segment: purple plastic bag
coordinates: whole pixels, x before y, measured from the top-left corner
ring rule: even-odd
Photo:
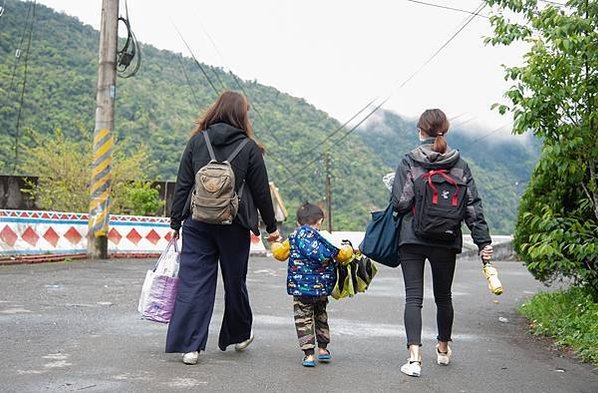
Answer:
[[[168,323],[171,318],[177,294],[179,262],[179,250],[177,240],[173,238],[169,242],[166,248],[154,266],[153,270],[148,270],[143,284],[140,299],[138,305],[138,310],[143,318],[162,323]]]
[[[178,281],[178,277],[174,277],[163,275],[155,275],[153,278],[148,298],[143,311],[143,317],[150,320],[163,323],[167,323],[170,321],[174,307],[177,293]]]

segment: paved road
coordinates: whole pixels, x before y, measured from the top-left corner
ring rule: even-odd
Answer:
[[[215,345],[222,312],[222,295],[220,288],[207,351],[196,366],[183,366],[178,355],[163,353],[165,327],[139,319],[135,311],[137,299],[145,270],[154,263],[150,260],[118,260],[106,262],[83,261],[37,265],[0,267],[0,392],[78,391],[101,392],[197,391],[234,392],[248,391],[289,392],[316,390],[334,392],[381,392],[390,391],[442,392],[598,392],[598,373],[589,366],[560,356],[544,342],[526,334],[525,322],[515,311],[516,306],[541,288],[518,262],[497,262],[507,291],[502,297],[494,298],[488,292],[476,261],[460,260],[454,287],[456,314],[453,363],[448,367],[436,366],[434,360],[434,305],[428,285],[424,307],[424,364],[422,378],[409,378],[398,371],[406,356],[402,317],[403,287],[399,270],[383,268],[368,293],[349,300],[334,301],[329,305],[334,363],[310,369],[302,369],[293,326],[291,302],[284,289],[285,266],[266,258],[254,258],[250,264],[249,285],[255,317],[255,343],[246,353],[220,352]],[[500,322],[499,317],[506,318],[509,322]]]

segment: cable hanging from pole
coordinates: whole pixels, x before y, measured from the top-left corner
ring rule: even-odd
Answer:
[[[253,108],[261,122],[268,133],[270,134],[277,144],[280,144],[281,142],[275,134],[271,131],[266,122],[263,116],[261,111],[258,106],[257,102],[253,102]],[[224,61],[224,57],[218,48],[216,44],[201,22],[198,22],[204,34],[208,39],[215,50],[224,66],[226,62]],[[229,74],[233,79],[237,87],[242,91],[245,96],[249,99],[250,97],[246,90],[243,86],[239,79],[234,73],[230,72]],[[222,81],[218,78],[222,82]]]
[[[455,39],[458,34],[485,8],[486,4],[483,1],[473,12],[473,13],[464,20],[461,25],[451,37],[435,52],[413,73],[397,87],[378,105],[374,109],[371,113],[370,113],[355,126],[350,129],[347,134],[351,133],[368,118],[372,115],[393,96],[394,93],[404,87],[409,82],[431,62],[440,52],[446,48],[451,41]],[[346,128],[349,123],[376,101],[382,97],[378,96],[364,107],[355,115],[335,131],[334,134]],[[317,161],[317,158],[304,165],[298,172],[300,172]],[[319,150],[324,146],[324,142],[331,138],[326,138],[325,141],[319,144],[312,149],[312,151]],[[347,137],[344,136],[339,139],[339,142]],[[289,179],[283,180],[283,183]]]
[[[17,47],[15,50],[15,59],[11,76],[11,78],[8,90],[7,89],[8,94],[11,94],[14,86],[14,82],[17,70],[21,57],[21,49],[23,45],[29,24],[29,21],[31,14],[33,6],[33,1],[29,2],[29,6],[22,33]]]
[[[474,11],[470,11],[459,8],[432,3],[423,1],[415,0],[406,0],[406,1],[417,4],[433,7],[452,11],[470,14],[473,15],[475,14],[476,17],[480,17],[488,19],[490,18],[487,15],[477,14],[476,15]]]
[[[29,28],[29,32],[27,45],[25,53],[24,66],[24,71],[23,82],[20,96],[19,101],[19,106],[17,116],[15,132],[15,144],[14,148],[15,158],[13,168],[13,172],[16,173],[18,166],[19,159],[20,131],[20,127],[21,121],[22,111],[24,104],[25,91],[26,87],[28,71],[28,60],[30,52],[31,43],[34,25],[36,17],[36,1],[34,0],[32,6],[32,11],[31,22]]]
[[[420,67],[401,83],[372,110],[368,114],[336,141],[331,142],[331,146],[324,148],[323,152],[330,150],[334,146],[338,146],[338,144],[344,140],[352,133],[366,120],[381,108],[395,93],[406,85],[449,45],[476,17],[486,6],[484,0],[473,12],[473,14],[466,18],[460,27],[429,57],[424,62]],[[304,165],[296,172],[300,173],[307,168],[317,162],[318,158],[316,158]],[[281,186],[287,183],[292,178],[285,178],[280,184]],[[378,99],[377,97],[374,101]]]
[[[125,0],[125,17],[119,17],[118,21],[124,23],[127,31],[127,37],[124,46],[117,51],[117,75],[125,79],[130,78],[136,75],[141,65],[141,52],[139,44],[131,28],[127,1]],[[131,70],[127,71],[132,63],[135,59],[135,64]]]
[[[190,47],[180,31],[173,21],[171,21],[172,24],[177,33],[186,47],[195,63],[199,68],[217,97],[220,95],[220,91],[216,88],[213,82],[204,68],[199,61],[198,61]]]
[[[174,27],[185,45],[189,51],[195,63],[200,69],[210,85],[211,85],[214,92],[219,95],[220,94],[204,69],[195,57],[190,47],[174,23],[172,22]],[[297,175],[291,171],[286,164],[279,159],[273,154],[269,154],[266,156],[279,164],[282,168],[292,176]],[[199,107],[199,101],[196,97],[194,89],[187,74],[184,70],[184,66],[179,58],[182,71],[185,76],[187,84],[191,90]],[[303,182],[297,181],[296,183],[303,191],[312,196],[316,194],[308,188]],[[231,74],[239,87],[248,98],[248,95],[235,75],[232,72]],[[280,143],[274,134],[270,131],[262,117],[260,117],[265,127],[270,133],[275,141]],[[258,114],[255,104],[254,105],[254,109]],[[227,85],[223,85],[225,90]],[[215,49],[219,52],[216,46]]]
[[[196,105],[198,107],[200,106],[200,102],[192,85],[190,79],[183,63],[181,59],[182,55],[181,57],[177,56],[179,67],[185,78],[187,84],[190,90]]]

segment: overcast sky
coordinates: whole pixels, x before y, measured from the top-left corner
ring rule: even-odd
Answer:
[[[491,130],[509,123],[510,119],[489,109],[494,102],[503,101],[502,96],[509,85],[504,80],[501,65],[521,63],[522,47],[493,47],[484,45],[483,37],[491,34],[488,19],[477,18],[465,28],[448,47],[402,89],[392,89],[407,78],[457,30],[467,14],[429,7],[404,0],[300,0],[229,0],[207,1],[175,0],[128,0],[131,26],[140,41],[188,55],[173,27],[174,22],[190,44],[200,61],[229,69],[245,79],[253,79],[308,101],[343,122],[375,97],[385,96],[394,90],[394,94],[384,107],[409,117],[417,117],[425,108],[440,107],[451,117],[462,115],[455,123],[464,121]],[[39,0],[43,4],[76,17],[99,29],[101,0]],[[480,0],[428,0],[434,3],[471,10],[480,5]],[[206,33],[214,40],[218,52],[207,37]],[[124,0],[120,2],[124,14]]]

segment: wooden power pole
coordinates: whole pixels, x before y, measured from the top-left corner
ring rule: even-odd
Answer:
[[[326,195],[328,226],[328,231],[331,232],[333,231],[332,218],[332,184],[331,161],[331,156],[330,152],[326,152]]]
[[[116,66],[117,52],[119,0],[102,0],[101,23],[99,53],[99,67],[97,89],[97,102],[93,146],[93,158],[90,194],[88,247],[88,255],[95,259],[108,259],[108,231],[111,184],[111,173],[113,145],[114,113],[116,93]]]

